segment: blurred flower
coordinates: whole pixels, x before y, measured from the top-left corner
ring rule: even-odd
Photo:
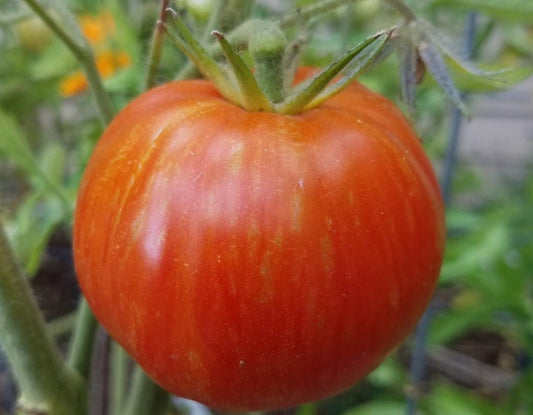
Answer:
[[[96,62],[97,70],[104,79],[108,78],[115,74],[120,69],[127,67],[132,63],[129,54],[124,51],[119,51],[115,52],[107,50],[100,53],[96,56]],[[62,96],[69,97],[78,94],[88,89],[88,82],[86,76],[80,69],[64,77],[60,84],[60,92]]]
[[[130,56],[124,51],[110,52],[112,51],[106,51],[101,53],[97,57],[96,62],[97,68],[102,77],[107,78],[112,75],[118,70],[125,67],[129,66],[131,63]]]
[[[99,15],[94,16],[90,15],[87,15],[80,17],[79,22],[83,33],[90,44],[94,46],[102,43],[115,33],[115,22],[113,16],[108,12],[103,12]]]
[[[78,70],[63,79],[60,84],[60,94],[66,97],[72,96],[81,92],[87,89],[88,83],[86,78],[82,71]]]
[[[105,11],[98,15],[86,15],[79,18],[79,22],[83,33],[89,43],[95,51],[96,67],[101,76],[105,79],[111,77],[119,70],[131,65],[131,59],[129,54],[122,50],[113,50],[109,49],[108,41],[111,40],[115,32],[115,22],[111,13]],[[85,74],[80,70],[76,70],[62,79],[59,86],[61,95],[68,97],[75,95],[87,90],[89,86]]]

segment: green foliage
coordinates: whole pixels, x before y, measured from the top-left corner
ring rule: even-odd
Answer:
[[[354,408],[344,412],[342,415],[403,415],[405,412],[405,402],[399,401],[377,401],[375,402],[367,403]]]
[[[14,249],[24,266],[27,273],[33,275],[39,267],[41,256],[46,247],[48,239],[55,228],[70,215],[73,201],[65,192],[62,182],[65,165],[65,149],[56,143],[48,143],[40,152],[38,160],[34,155],[30,145],[23,131],[13,118],[0,111],[0,155],[10,160],[25,176],[30,188],[15,212],[15,216],[8,229]]]
[[[493,404],[477,396],[473,393],[469,392],[445,382],[439,382],[434,387],[431,394],[424,399],[421,405],[424,410],[424,415],[447,415],[451,414],[472,415],[503,415],[500,409],[496,408]]]
[[[530,23],[533,19],[533,3],[528,0],[508,0],[504,1],[496,0],[432,0],[431,4],[436,7],[450,7],[457,6],[464,9],[472,10],[487,14],[496,19],[504,19],[517,22]]]

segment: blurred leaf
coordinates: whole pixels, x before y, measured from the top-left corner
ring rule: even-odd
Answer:
[[[480,76],[470,73],[451,59],[447,60],[448,67],[456,84],[457,88],[463,92],[468,92],[472,93],[500,91],[508,88],[530,77],[533,73],[533,65],[514,68],[505,71],[501,71],[496,75],[490,77]],[[502,65],[494,65],[500,69]],[[489,70],[491,68],[484,68]]]
[[[317,405],[314,403],[310,403],[308,404],[300,405],[296,411],[296,415],[315,415],[317,412]]]
[[[0,110],[0,154],[12,161],[25,173],[30,183],[38,190],[44,188],[52,195],[62,202],[62,207],[61,211],[69,215],[73,212],[73,202],[72,198],[66,195],[59,181],[50,176],[33,154],[25,134],[14,119],[4,112]],[[55,161],[59,161],[56,157]]]
[[[492,321],[493,308],[493,304],[475,304],[468,308],[450,309],[436,316],[430,328],[428,343],[432,344],[437,344],[444,345],[449,344],[473,328],[485,326]]]
[[[49,142],[41,152],[39,159],[39,163],[41,166],[43,171],[47,173],[48,177],[54,182],[59,183],[63,180],[67,155],[64,146],[55,142]]]
[[[533,34],[529,31],[527,26],[523,26],[510,23],[511,24],[502,25],[500,31],[505,41],[507,48],[518,54],[523,58],[533,58],[533,50],[532,46],[533,42]]]
[[[14,218],[7,223],[7,231],[14,250],[19,260],[23,265],[26,272],[30,275],[34,275],[38,270],[41,260],[42,255],[46,247],[51,234],[55,228],[63,219],[64,215],[60,204],[56,201],[50,198],[43,198],[43,191],[33,193],[25,199],[23,203],[19,205]]]
[[[463,7],[475,11],[487,14],[496,19],[505,19],[520,22],[530,23],[533,19],[533,2],[529,0],[447,0],[433,0],[433,5],[446,7],[455,6]]]
[[[142,92],[141,90],[142,82],[142,73],[135,67],[131,67],[119,71],[111,77],[104,80],[104,85],[109,92],[123,95],[126,94],[129,102],[131,96],[135,96]]]
[[[446,213],[446,221],[448,229],[453,231],[455,229],[471,229],[479,224],[482,219],[480,215],[474,212],[461,209],[457,209],[449,208]]]
[[[448,257],[442,268],[440,283],[448,283],[459,278],[465,278],[470,274],[481,272],[485,264],[501,256],[508,244],[508,230],[504,223],[496,223],[477,233],[475,240],[470,240],[471,244],[463,247],[455,258]]]
[[[368,376],[368,380],[373,384],[382,387],[387,387],[402,384],[406,382],[406,372],[404,367],[400,365],[397,359],[393,356],[388,358],[381,364]]]
[[[400,65],[400,78],[401,96],[407,108],[408,114],[411,119],[414,119],[415,109],[416,87],[417,81],[416,77],[417,75],[418,57],[416,47],[414,44],[407,42],[401,42],[397,52]]]
[[[404,415],[406,406],[405,402],[391,401],[376,401],[356,406],[358,407],[349,410],[342,413],[342,415]]]
[[[29,145],[26,139],[25,134],[14,119],[0,109],[0,155],[4,155],[8,159],[13,162],[28,175],[33,175],[36,162],[33,156]]]
[[[75,68],[80,67],[75,58],[57,38],[48,47],[39,54],[36,58],[32,60],[29,72],[30,75],[33,80],[48,80],[51,82],[55,82],[55,78],[66,74]]]
[[[449,415],[453,414],[462,415],[503,415],[499,408],[492,402],[483,399],[473,393],[444,382],[440,382],[433,387],[432,393],[422,398],[421,405],[425,410],[425,414],[430,415]]]

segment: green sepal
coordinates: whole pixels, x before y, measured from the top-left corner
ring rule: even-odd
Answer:
[[[291,96],[276,108],[277,112],[288,114],[295,114],[315,107],[348,86],[356,76],[363,72],[380,54],[384,46],[392,34],[392,30],[387,31],[382,31],[366,39],[338,59],[308,81],[297,87]],[[345,69],[348,65],[352,65],[349,73],[333,84],[329,86],[327,85]]]
[[[240,93],[240,102],[243,107],[249,111],[271,111],[272,105],[260,88],[254,75],[248,66],[226,39],[223,34],[217,31],[212,32],[218,41],[232,69],[232,73],[234,74],[235,82],[238,85]]]
[[[212,58],[211,58],[206,50],[195,38],[178,14],[169,8],[164,12],[168,15],[164,26],[168,36],[176,45],[196,66],[204,76],[214,83],[216,87],[223,96],[231,102],[240,106],[240,98],[237,90],[232,84],[231,80],[219,64]]]

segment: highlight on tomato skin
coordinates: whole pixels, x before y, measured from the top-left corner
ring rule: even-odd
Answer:
[[[220,410],[236,412],[282,408],[327,397],[345,390],[373,370],[411,331],[427,305],[434,290],[442,260],[445,235],[443,205],[432,167],[411,127],[393,103],[356,83],[314,109],[294,116],[247,111],[225,101],[208,81],[177,81],[157,87],[135,99],[111,123],[94,151],[81,184],[74,222],[74,256],[80,286],[98,320],[156,382],[173,394],[193,399]]]

